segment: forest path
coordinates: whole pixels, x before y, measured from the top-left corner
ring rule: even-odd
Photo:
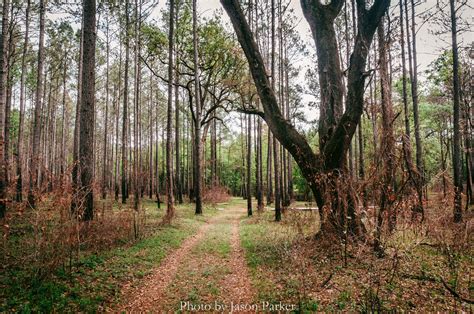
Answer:
[[[170,311],[213,310],[230,311],[232,304],[251,304],[255,297],[255,293],[250,281],[243,250],[240,243],[239,226],[241,219],[245,217],[246,212],[243,204],[233,204],[223,208],[217,215],[213,217],[193,236],[185,240],[180,248],[169,254],[152,274],[142,279],[138,287],[125,286],[121,293],[123,302],[119,309],[126,312],[137,311]]]

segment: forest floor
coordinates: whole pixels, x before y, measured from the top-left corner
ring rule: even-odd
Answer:
[[[127,285],[122,289],[120,310],[171,311],[231,311],[239,312],[285,310],[293,311],[387,311],[393,309],[411,311],[453,310],[473,311],[472,306],[460,298],[471,300],[474,292],[472,246],[462,248],[441,243],[434,244],[434,235],[430,237],[428,231],[416,226],[402,226],[392,236],[385,239],[386,257],[376,258],[369,247],[363,244],[345,247],[336,241],[323,241],[314,239],[318,224],[318,216],[314,211],[287,210],[282,223],[273,222],[274,211],[268,208],[263,212],[255,212],[253,217],[246,217],[246,201],[234,198],[230,203],[218,205],[218,212],[176,251],[168,256],[151,275],[135,283],[134,287]],[[294,206],[300,208],[310,205],[299,203]]]
[[[80,256],[72,265],[59,264],[47,275],[38,271],[38,263],[16,263],[29,258],[8,247],[28,251],[19,244],[32,244],[21,240],[28,232],[20,223],[10,226],[9,240],[2,247],[8,254],[0,273],[0,311],[82,312],[153,311],[267,311],[277,310],[318,311],[382,311],[391,310],[422,311],[473,311],[474,277],[472,234],[456,233],[452,226],[442,221],[442,227],[431,222],[428,227],[400,223],[396,231],[383,239],[386,254],[384,258],[375,257],[370,246],[362,243],[347,246],[335,239],[314,238],[319,225],[316,211],[286,210],[280,223],[274,223],[274,212],[268,208],[250,217],[246,216],[246,200],[232,198],[229,202],[206,207],[203,216],[194,216],[192,203],[177,206],[177,219],[168,227],[160,224],[164,209],[157,210],[155,202],[147,200],[142,203],[145,214],[140,239],[136,241],[110,243],[108,248],[104,247]],[[113,208],[111,216],[119,215],[125,209]],[[107,215],[105,211],[96,221],[103,228],[101,221]],[[308,204],[299,203],[294,206],[307,208]]]
[[[122,312],[137,309],[144,311],[177,310],[206,310],[205,305],[210,310],[215,310],[217,305],[223,310],[223,306],[230,306],[231,302],[238,304],[251,304],[255,296],[240,242],[239,229],[239,223],[245,216],[246,212],[242,210],[242,205],[234,202],[230,204],[221,205],[220,212],[198,230],[196,234],[185,241],[178,250],[169,255],[151,275],[138,282],[136,288],[124,287]]]

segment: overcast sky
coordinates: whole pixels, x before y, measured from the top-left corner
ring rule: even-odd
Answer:
[[[428,68],[429,64],[437,58],[443,50],[450,47],[450,33],[440,37],[433,34],[436,29],[433,24],[428,22],[423,24],[422,17],[417,17],[417,52],[419,76],[421,82],[426,78],[425,72]],[[210,17],[217,12],[221,12],[222,20],[230,25],[230,20],[221,5],[219,0],[197,0],[199,14],[202,16]],[[312,38],[309,26],[303,15],[299,0],[291,0],[290,8],[293,8],[295,14],[299,21],[296,28],[302,39],[308,43],[312,42]],[[472,27],[470,32],[463,33],[459,41],[459,45],[463,50],[470,46],[474,40]],[[417,14],[435,6],[437,0],[423,0],[416,8]],[[474,11],[466,6],[460,13],[464,19],[470,19],[471,24],[473,21]],[[312,66],[315,63],[308,57],[303,57],[299,65],[306,67]],[[392,0],[392,6],[390,12],[397,16],[399,15],[398,1]],[[311,119],[317,118],[317,112],[313,109],[305,109],[307,116]],[[158,15],[160,10],[167,4],[165,0],[159,2],[158,6],[153,15]],[[299,80],[301,84],[304,84],[304,76],[305,70],[302,70]],[[308,95],[302,98],[304,102],[309,102],[312,98]],[[448,0],[440,0],[445,3]],[[314,47],[314,43],[310,46]]]
[[[439,30],[434,23],[427,22],[423,24],[422,18],[419,15],[416,20],[417,24],[417,46],[418,68],[419,78],[422,83],[426,77],[425,72],[431,62],[437,58],[444,49],[450,48],[451,37],[449,33],[441,37],[433,34],[433,31]],[[219,13],[224,23],[228,24],[229,29],[231,29],[229,18],[223,9],[219,0],[197,0],[199,16],[210,17],[217,13]],[[295,29],[298,31],[302,39],[308,44],[307,47],[314,47],[309,26],[303,15],[299,0],[291,0],[290,6],[297,18],[298,23]],[[473,45],[474,38],[473,28],[463,33],[458,40],[459,47],[464,51]],[[302,56],[296,65],[303,67],[298,80],[298,84],[305,85],[304,79],[305,67],[310,67],[314,66],[314,61],[309,57]],[[423,2],[417,6],[416,11],[418,14],[434,7],[438,1],[446,5],[448,0],[420,0]],[[167,4],[167,0],[160,0],[157,6],[154,10],[150,18],[160,20],[161,12]],[[473,24],[474,20],[474,14],[473,9],[466,6],[459,12],[463,18]],[[398,16],[399,12],[398,5],[398,0],[391,0],[392,5],[390,11],[394,16]],[[318,115],[317,111],[306,107],[305,111],[306,115],[309,119],[315,119]],[[308,94],[303,97],[303,103],[308,103],[313,99]],[[48,18],[56,19],[53,15],[48,15]]]

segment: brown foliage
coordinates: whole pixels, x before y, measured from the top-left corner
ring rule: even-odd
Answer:
[[[0,246],[0,263],[5,269],[17,265],[23,265],[39,278],[45,278],[60,266],[71,268],[73,264],[82,256],[99,252],[134,240],[137,236],[136,227],[143,224],[143,219],[131,209],[114,209],[111,203],[96,203],[96,210],[94,220],[86,222],[73,218],[70,211],[71,201],[71,191],[70,187],[56,189],[37,198],[36,209],[32,209],[23,203],[13,203],[0,230],[2,238],[2,242]]]
[[[215,204],[219,203],[228,202],[230,198],[229,189],[223,186],[215,186],[213,187],[207,188],[203,190],[203,202],[209,204]]]

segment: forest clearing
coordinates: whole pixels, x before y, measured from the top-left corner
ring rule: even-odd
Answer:
[[[472,22],[474,8],[468,0],[98,0],[1,0],[0,68],[0,312],[297,312],[472,312],[474,308],[474,221],[473,98],[474,40]]]

